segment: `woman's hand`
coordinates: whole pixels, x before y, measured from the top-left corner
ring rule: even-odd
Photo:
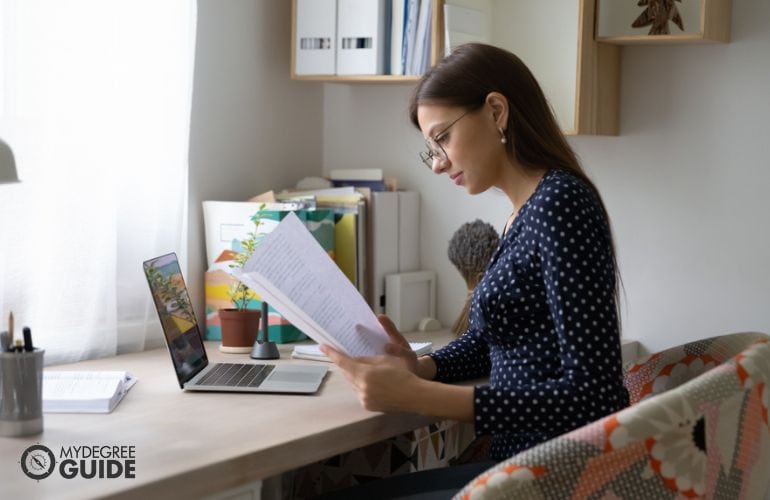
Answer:
[[[415,404],[420,399],[417,395],[422,380],[406,366],[404,361],[406,357],[392,356],[381,356],[352,358],[326,345],[322,345],[321,350],[340,368],[347,379],[353,386],[363,407],[371,411],[393,412],[404,411],[419,411]]]
[[[387,355],[399,358],[405,367],[414,374],[418,374],[418,361],[416,356],[409,343],[397,329],[388,316],[384,315],[378,315],[377,318],[385,330],[391,342],[385,345],[385,352]]]
[[[399,359],[407,369],[422,379],[433,380],[436,373],[436,366],[433,360],[430,356],[423,356],[418,358],[409,343],[397,329],[387,315],[378,315],[378,319],[388,335],[391,342],[385,345],[385,354]]]

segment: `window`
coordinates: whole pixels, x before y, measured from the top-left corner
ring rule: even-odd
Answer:
[[[142,261],[173,250],[185,261],[188,153],[195,37],[196,7],[195,0],[4,0],[0,6],[0,136],[14,149],[20,183],[0,186],[0,306],[3,316],[13,310],[18,333],[25,324],[31,327],[36,345],[46,349],[46,365],[144,348],[147,341],[160,342],[160,330],[142,269]]]

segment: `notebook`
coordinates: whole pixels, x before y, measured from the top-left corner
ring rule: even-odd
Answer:
[[[202,337],[176,255],[172,253],[144,261],[143,266],[160,321],[180,387],[184,390],[193,391],[255,392],[312,394],[318,390],[328,369],[323,366],[318,366],[247,363],[209,363]]]
[[[43,392],[42,396],[43,412],[84,413],[109,413],[114,409],[137,380],[132,374],[124,371],[57,371],[43,370]]]

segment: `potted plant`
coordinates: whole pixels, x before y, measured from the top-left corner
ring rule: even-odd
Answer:
[[[253,295],[252,291],[243,283],[233,277],[233,281],[228,291],[228,296],[233,306],[232,308],[219,309],[218,314],[220,319],[222,340],[220,348],[223,352],[240,353],[250,352],[255,341],[260,325],[261,311],[247,308]],[[257,213],[251,219],[255,225],[254,230],[248,234],[247,238],[240,241],[240,251],[236,253],[230,268],[242,268],[252,255],[260,239],[257,232],[261,222],[261,214],[266,204],[261,204]]]

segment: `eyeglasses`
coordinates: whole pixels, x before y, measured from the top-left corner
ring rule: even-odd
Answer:
[[[457,118],[441,131],[433,137],[429,137],[426,141],[427,151],[420,152],[419,155],[421,160],[426,166],[432,170],[435,161],[442,163],[447,161],[448,157],[446,152],[441,145],[439,141],[441,141],[450,128],[462,118],[471,112],[473,110],[468,110]]]

